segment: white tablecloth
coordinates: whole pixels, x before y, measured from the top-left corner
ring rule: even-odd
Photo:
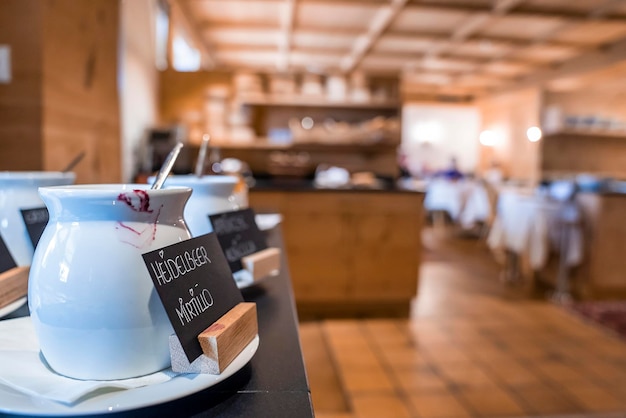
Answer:
[[[551,249],[559,251],[565,248],[565,260],[568,266],[577,266],[583,259],[583,239],[580,213],[574,205],[552,200],[528,190],[512,189],[502,189],[499,194],[497,212],[496,217],[490,231],[487,242],[490,248],[494,251],[508,250],[527,258],[532,269],[538,270],[545,266]],[[566,226],[568,233],[566,246],[564,248],[561,240]]]
[[[459,180],[455,181],[446,179],[433,179],[428,184],[424,202],[424,206],[427,211],[435,211],[439,210],[447,212],[454,222],[459,222],[463,228],[470,228],[478,222],[486,222],[491,216],[491,208],[487,191],[484,186],[479,182],[471,180]]]

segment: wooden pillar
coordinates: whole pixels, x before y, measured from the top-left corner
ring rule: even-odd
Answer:
[[[118,53],[119,2],[115,0],[92,0],[88,1],[58,0],[4,0],[0,12],[0,44],[10,44],[14,60],[13,69],[16,77],[8,84],[0,85],[0,106],[7,106],[8,112],[0,112],[0,134],[9,140],[0,142],[0,170],[62,170],[79,152],[86,152],[84,160],[75,168],[78,183],[117,182],[121,180],[121,153],[118,93],[117,89]],[[5,21],[12,24],[13,28],[4,28]],[[10,136],[11,131],[22,134]],[[9,117],[15,112],[19,117]]]

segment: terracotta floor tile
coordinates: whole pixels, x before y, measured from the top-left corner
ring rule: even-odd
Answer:
[[[409,370],[422,368],[428,365],[429,363],[428,359],[417,349],[413,347],[403,347],[394,346],[390,347],[385,347],[380,353],[380,355],[383,359],[386,365],[394,369],[409,369]]]
[[[394,390],[394,386],[388,375],[381,369],[374,369],[360,368],[362,369],[340,370],[339,372],[340,378],[343,383],[346,394],[351,396],[352,393],[380,391],[385,392],[390,392]]]
[[[539,362],[528,363],[530,369],[535,370],[540,375],[554,382],[563,383],[569,382],[570,383],[584,384],[591,381],[592,377],[575,367],[559,361],[537,361]]]
[[[593,412],[610,412],[623,411],[626,407],[626,400],[617,396],[610,392],[609,388],[593,384],[586,384],[582,385],[574,384],[570,384],[565,386],[565,391],[569,393],[575,397],[576,401],[580,403],[586,410]]]
[[[302,342],[302,349],[306,367],[313,365],[316,367],[307,367],[307,374],[310,385],[312,389],[311,394],[314,407],[323,411],[338,412],[348,412],[348,407],[347,402],[344,397],[342,388],[329,352],[327,348],[318,322],[312,322],[308,323],[300,324],[300,338]]]
[[[419,370],[401,369],[393,371],[393,376],[398,383],[401,389],[410,394],[414,394],[426,392],[438,391],[442,391],[446,389],[446,383],[444,379],[436,373],[431,370]]]
[[[471,362],[470,356],[461,348],[450,345],[443,346],[425,347],[423,351],[424,356],[432,362],[436,364],[448,363]]]
[[[508,386],[514,387],[534,385],[541,385],[542,381],[541,378],[524,364],[515,359],[510,359],[506,361],[494,361],[485,363],[485,366],[491,374],[495,376],[496,380]]]
[[[315,412],[315,417],[318,418],[357,418],[354,414],[348,413],[342,413],[322,412]]]
[[[370,349],[352,350],[338,350],[333,347],[332,352],[334,359],[338,364],[338,367],[342,370],[374,369],[373,368],[379,369],[384,368],[378,357]]]
[[[523,407],[510,395],[501,389],[495,388],[470,388],[460,390],[460,395],[480,417],[495,417],[516,416],[525,415]]]
[[[410,418],[411,414],[407,406],[403,400],[391,394],[369,394],[363,395],[355,394],[351,399],[354,410],[354,415],[359,418],[379,418],[383,417],[404,418]]]
[[[531,386],[515,388],[515,392],[524,403],[526,408],[540,415],[557,415],[579,413],[582,409],[571,396],[563,391],[548,386],[535,385]]]
[[[482,367],[471,363],[449,363],[445,364],[437,365],[437,369],[444,379],[454,385],[465,387],[482,387],[497,386],[497,384]]]
[[[434,393],[426,395],[418,395],[408,396],[414,410],[416,410],[420,418],[460,418],[471,417],[471,415],[459,400],[449,393]]]

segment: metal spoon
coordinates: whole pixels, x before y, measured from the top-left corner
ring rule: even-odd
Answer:
[[[84,152],[86,151],[83,151],[77,155],[62,171],[63,172],[68,172],[72,170],[84,157],[86,153]]]
[[[196,163],[195,172],[196,177],[202,177],[204,169],[205,161],[207,153],[208,146],[210,139],[210,135],[204,134],[202,139],[202,143],[199,152],[198,158]]]
[[[176,145],[168,155],[166,159],[156,177],[154,182],[151,187],[151,189],[160,189],[165,181],[171,170],[174,164],[183,145],[180,141]]]

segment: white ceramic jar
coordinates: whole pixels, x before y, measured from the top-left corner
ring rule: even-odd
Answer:
[[[179,186],[190,187],[193,191],[188,203],[185,208],[184,217],[191,232],[194,237],[206,234],[213,231],[208,215],[237,210],[244,208],[244,200],[247,202],[247,198],[243,199],[239,197],[235,194],[235,188],[239,180],[236,176],[213,175],[207,175],[200,177],[193,175],[170,175],[164,183],[165,186]],[[152,184],[153,178],[149,178],[148,182]]]
[[[40,208],[45,206],[38,193],[38,188],[46,186],[65,185],[73,184],[75,180],[75,174],[71,172],[6,171],[8,172],[0,172],[0,234],[15,261],[18,266],[29,266],[32,260],[34,249],[20,210]]]
[[[173,329],[143,261],[141,254],[191,238],[183,218],[185,204],[191,193],[190,188],[170,188],[150,190],[148,185],[81,185],[41,188],[40,193],[50,213],[50,219],[35,252],[29,278],[28,300],[31,316],[43,356],[56,372],[77,379],[101,380],[122,379],[149,374],[168,367],[170,363],[168,338]]]

